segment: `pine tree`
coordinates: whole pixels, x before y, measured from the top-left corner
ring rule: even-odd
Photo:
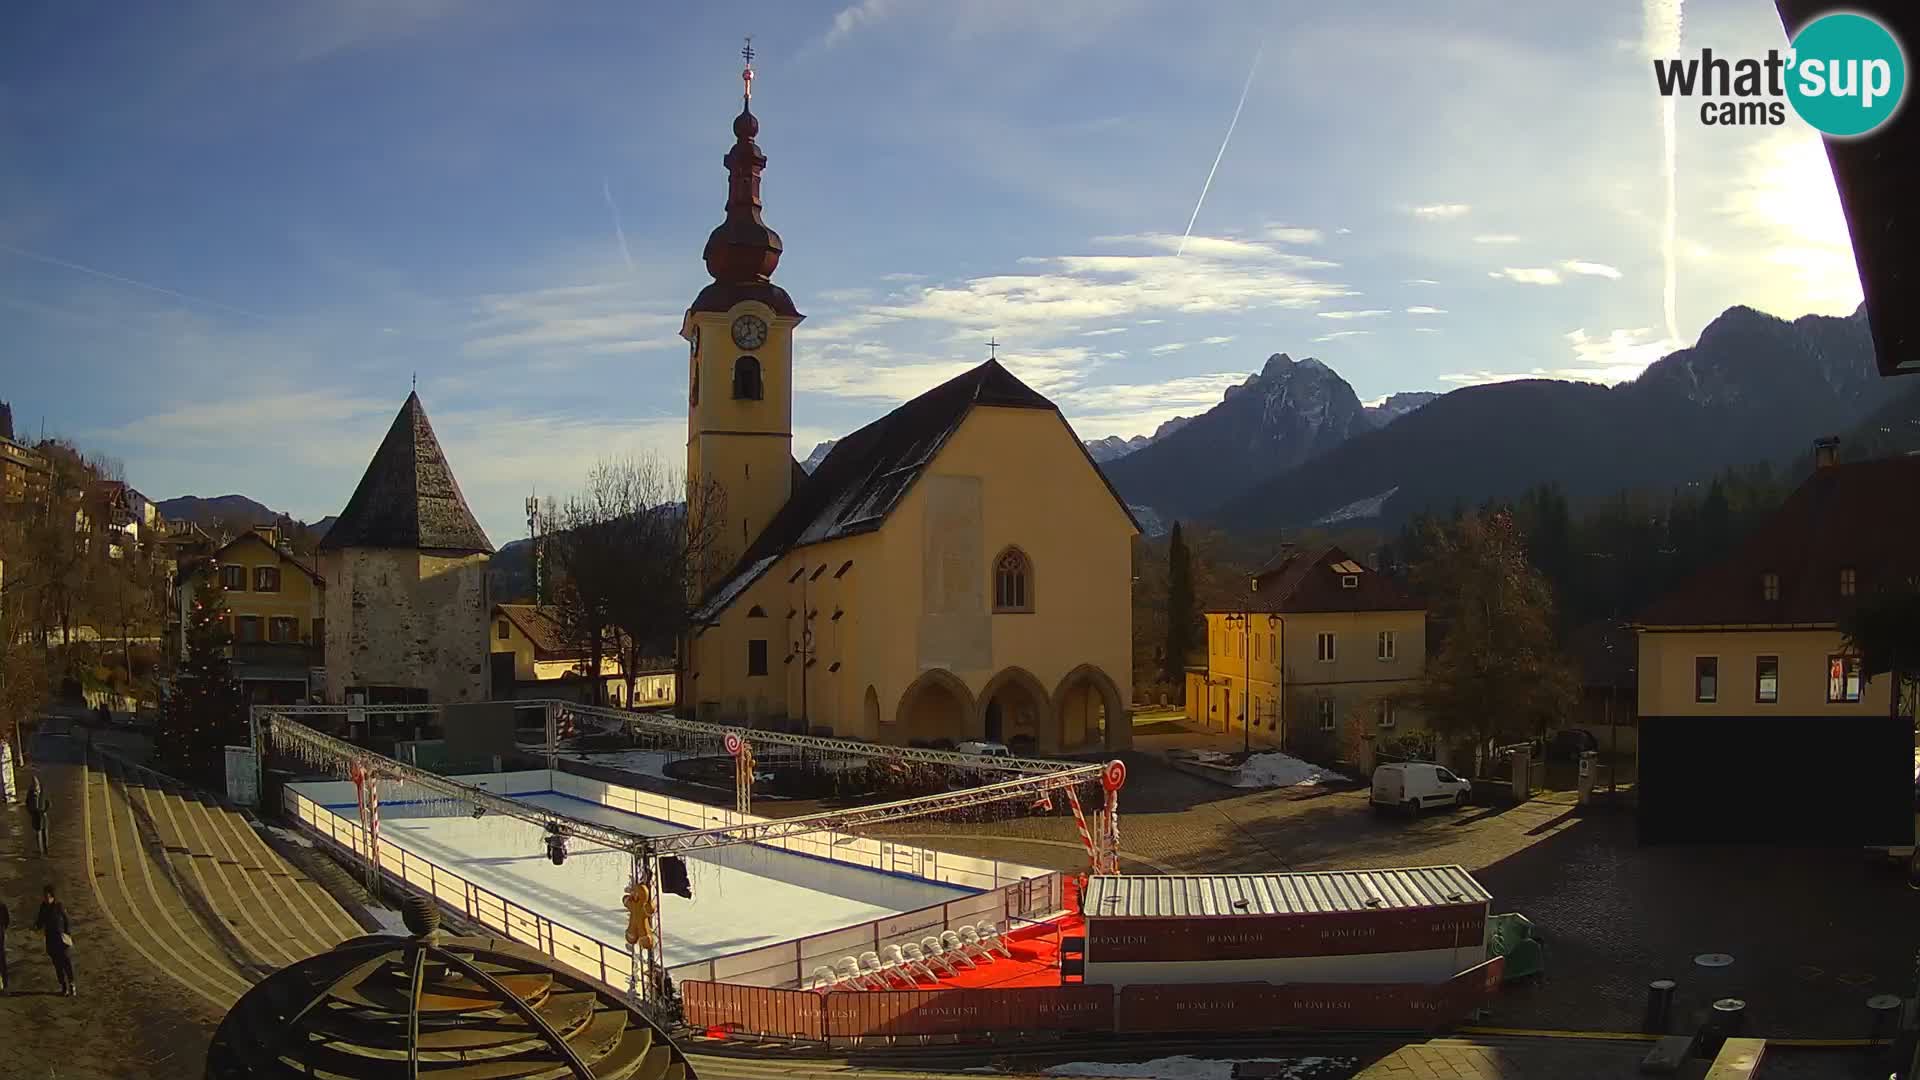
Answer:
[[[187,655],[178,670],[164,717],[165,728],[157,748],[168,769],[185,778],[223,787],[224,747],[230,744],[244,745],[248,738],[244,702],[228,653],[231,641],[219,579],[210,574],[196,591],[186,626]]]
[[[1185,684],[1184,672],[1188,656],[1198,638],[1196,605],[1190,552],[1186,544],[1180,523],[1175,521],[1170,532],[1168,554],[1168,591],[1165,646],[1163,662],[1163,680],[1183,696]]]

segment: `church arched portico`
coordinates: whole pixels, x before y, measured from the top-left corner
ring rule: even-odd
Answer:
[[[976,737],[1014,747],[1016,741],[1031,752],[1050,753],[1059,751],[1057,726],[1047,722],[1052,713],[1050,698],[1043,684],[1027,669],[1015,666],[1005,668],[988,680],[978,696],[978,713],[974,727]]]
[[[930,669],[922,672],[902,694],[896,709],[894,738],[881,740],[902,744],[925,743],[943,739],[957,742],[968,737],[969,723],[975,712],[974,697],[961,679],[944,669]]]
[[[1061,679],[1053,695],[1056,723],[1060,746],[1066,750],[1098,747],[1111,750],[1128,749],[1131,745],[1131,715],[1117,686],[1109,676],[1095,664],[1081,664]]]

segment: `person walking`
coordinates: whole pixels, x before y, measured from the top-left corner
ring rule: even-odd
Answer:
[[[27,797],[27,809],[32,829],[35,835],[40,853],[46,855],[48,848],[48,827],[49,807],[46,795],[36,774],[32,779]]]
[[[34,926],[44,934],[46,950],[60,982],[62,996],[78,996],[70,952],[73,944],[67,912],[56,896],[54,885],[48,884],[44,891],[44,896]]]

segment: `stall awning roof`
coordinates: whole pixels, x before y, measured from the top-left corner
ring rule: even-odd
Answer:
[[[1441,867],[1281,874],[1235,875],[1094,876],[1088,881],[1083,910],[1087,919],[1265,916],[1441,907],[1488,902],[1491,894],[1458,865]]]

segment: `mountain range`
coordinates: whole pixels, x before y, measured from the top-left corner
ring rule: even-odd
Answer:
[[[1259,374],[1229,391],[1221,403],[1164,440],[1101,466],[1129,504],[1153,508],[1165,517],[1195,517],[1232,529],[1259,530],[1371,520],[1390,526],[1418,511],[1515,495],[1533,485],[1554,482],[1571,498],[1604,496],[1625,488],[1671,488],[1735,465],[1793,462],[1819,436],[1841,433],[1890,406],[1899,390],[1877,376],[1864,308],[1847,317],[1807,316],[1790,322],[1742,306],[1713,319],[1695,344],[1654,362],[1638,378],[1617,386],[1532,378],[1464,388],[1416,404],[1373,424],[1346,381],[1318,361],[1272,357]],[[1905,416],[1881,417],[1882,428],[1904,423]]]

